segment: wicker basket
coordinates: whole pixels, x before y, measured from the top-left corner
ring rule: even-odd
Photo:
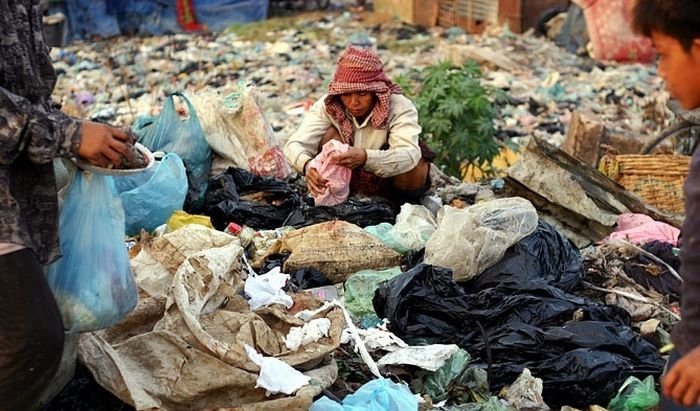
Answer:
[[[678,214],[684,214],[684,198],[683,185],[688,175],[691,157],[676,155],[606,155],[599,161],[599,170],[606,175],[623,186],[629,191],[638,195],[647,203],[663,211]]]
[[[481,33],[488,24],[496,24],[498,21],[499,1],[489,0],[439,0],[438,19],[438,25],[442,27],[460,27],[470,33]]]

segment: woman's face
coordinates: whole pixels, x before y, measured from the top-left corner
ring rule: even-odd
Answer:
[[[375,94],[370,92],[354,92],[340,95],[340,99],[344,107],[355,117],[363,117],[369,114],[373,108],[376,100]]]

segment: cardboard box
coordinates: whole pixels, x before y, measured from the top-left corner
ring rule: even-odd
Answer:
[[[439,0],[373,0],[374,8],[375,12],[392,15],[398,18],[402,21],[412,24],[424,27],[433,27],[437,25],[438,13],[438,6]]]

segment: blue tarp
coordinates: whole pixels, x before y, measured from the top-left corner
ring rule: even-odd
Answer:
[[[67,40],[87,39],[93,36],[109,37],[121,34],[146,34],[159,35],[184,31],[177,21],[176,0],[67,0],[52,7],[52,11],[61,11],[67,16],[68,28]],[[197,22],[204,25],[211,31],[220,31],[235,23],[246,23],[264,20],[267,16],[269,0],[192,0]]]

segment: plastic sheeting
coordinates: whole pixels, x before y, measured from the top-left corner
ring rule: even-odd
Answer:
[[[408,343],[455,343],[466,349],[485,367],[490,358],[490,380],[492,391],[508,385],[526,368],[543,381],[545,402],[553,407],[564,405],[586,406],[592,403],[607,403],[615,394],[615,389],[631,375],[661,375],[664,362],[653,345],[640,338],[630,327],[630,317],[624,310],[592,302],[539,282],[523,280],[480,290],[465,289],[453,281],[451,270],[427,265],[419,265],[412,270],[391,280],[376,292],[373,304],[378,315],[389,320],[389,329]]]

